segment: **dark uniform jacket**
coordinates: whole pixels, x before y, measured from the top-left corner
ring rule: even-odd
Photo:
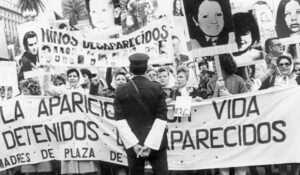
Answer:
[[[116,92],[114,104],[115,108],[115,117],[117,121],[122,120],[126,120],[133,133],[137,137],[139,144],[143,145],[153,124],[156,119],[167,120],[167,110],[164,93],[160,84],[149,80],[143,76],[136,76],[131,79],[136,85],[140,93],[140,95],[136,90],[132,82],[130,81],[118,88]],[[166,148],[167,144],[166,133],[165,129],[159,149],[160,150]]]

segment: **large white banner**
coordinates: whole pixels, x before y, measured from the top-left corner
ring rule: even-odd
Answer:
[[[299,137],[300,129],[300,100],[300,87],[285,89],[277,89],[205,101],[192,106],[190,117],[181,118],[173,117],[173,112],[174,105],[169,105],[168,122],[168,156],[169,170],[185,170],[254,165],[300,162],[300,141]],[[127,165],[126,155],[114,124],[113,99],[93,97],[74,92],[58,97],[26,97],[22,96],[0,103],[0,150],[0,171],[20,165],[36,163],[55,159],[60,160],[100,160]]]

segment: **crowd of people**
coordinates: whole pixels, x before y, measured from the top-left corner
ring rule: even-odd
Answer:
[[[275,87],[282,87],[295,86],[300,83],[300,62],[294,57],[286,51],[278,38],[268,38],[265,43],[265,54],[264,61],[259,64],[241,67],[238,67],[234,59],[234,54],[223,54],[219,55],[222,77],[217,77],[216,68],[214,62],[214,57],[204,57],[198,58],[193,61],[182,62],[177,65],[158,65],[153,66],[149,65],[145,75],[150,80],[159,83],[163,89],[167,104],[174,102],[177,96],[191,96],[194,102],[200,102],[207,99],[249,92]],[[32,39],[28,41],[31,47],[27,47],[27,51],[19,62],[20,67],[19,69],[20,91],[22,95],[48,95],[55,96],[65,94],[71,91],[75,91],[103,97],[114,98],[117,89],[130,80],[131,74],[126,67],[109,67],[102,73],[93,71],[88,68],[70,68],[64,73],[55,75],[45,74],[41,83],[37,79],[31,78],[24,79],[24,72],[37,69],[34,45],[34,36],[28,37]],[[128,174],[127,167],[96,161],[53,161],[51,162],[45,162],[33,165],[26,165],[6,171],[0,173],[9,174],[13,174],[17,172],[28,174],[51,174],[55,173],[70,174],[119,174]],[[237,174],[245,174],[250,170],[251,174],[257,174],[256,167],[239,167],[234,169]],[[170,171],[170,175],[183,174],[191,174],[212,173],[212,171]],[[278,165],[280,172],[285,173],[287,170],[286,165]],[[221,169],[213,172],[218,172],[222,174],[229,174],[229,169]],[[297,165],[292,165],[292,169],[294,174],[299,171]],[[266,172],[274,170],[270,166],[264,166]],[[48,72],[50,67],[44,67]]]

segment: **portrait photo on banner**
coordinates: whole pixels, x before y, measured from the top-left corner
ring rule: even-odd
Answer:
[[[138,0],[120,0],[121,10],[121,23],[123,31],[123,34],[126,35],[131,33],[141,28],[146,26],[150,23],[166,16],[166,9],[164,5],[165,3],[164,1],[152,0],[146,0],[142,1]]]
[[[256,5],[250,3],[248,7],[238,8],[234,9],[234,12],[232,16],[234,28],[235,30],[235,37],[238,48],[238,52],[233,52],[233,57],[238,67],[252,65],[264,61],[263,56],[261,37],[257,18],[255,18],[255,14],[253,9]]]
[[[225,53],[236,50],[236,47],[231,49],[225,46],[234,45],[236,46],[233,26],[231,9],[229,0],[183,0],[186,14],[187,25],[188,24],[191,41],[192,50],[199,49],[199,53],[200,55],[202,50],[202,54],[218,54]],[[216,48],[216,46],[220,46],[224,46],[223,50],[219,47],[216,49],[211,49],[205,52],[205,48],[209,48],[211,47]]]
[[[274,0],[276,19],[275,17],[276,27],[276,32],[278,37],[281,38],[285,38],[290,37],[291,39],[290,43],[297,43],[300,38],[300,12],[299,14],[300,8],[300,0]]]

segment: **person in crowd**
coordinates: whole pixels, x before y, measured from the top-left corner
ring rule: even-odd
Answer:
[[[89,92],[90,88],[90,79],[92,78],[92,74],[90,70],[83,68],[85,69],[80,69],[81,74],[83,78],[83,84],[82,82],[81,87]]]
[[[175,80],[172,74],[165,68],[161,67],[162,68],[159,68],[157,72],[158,72],[158,81],[161,85],[162,87],[166,98],[170,98],[170,95],[175,82]]]
[[[262,85],[260,89],[267,89],[271,87],[286,87],[295,86],[299,85],[296,79],[296,75],[294,74],[293,73],[293,60],[291,55],[287,54],[282,54],[277,58],[276,62],[277,68],[278,70],[276,74],[274,74],[266,79]],[[287,174],[288,171],[287,166],[290,164],[280,164],[279,166],[278,164],[279,170],[279,174]],[[291,164],[292,166],[292,174],[297,174],[298,171],[299,173],[300,165],[298,164]]]
[[[255,78],[260,78],[267,70],[271,68],[274,63],[276,66],[276,61],[277,57],[283,53],[283,48],[282,44],[279,39],[280,38],[275,37],[273,38],[268,38],[265,42],[265,50],[266,54],[265,58],[265,62],[260,63],[256,64],[255,71]]]
[[[98,76],[100,75],[92,75],[91,82],[90,94],[93,95],[102,96],[107,97],[107,92],[108,86],[105,80],[102,79]]]
[[[114,98],[115,96],[115,95],[117,88],[118,88],[123,84],[127,83],[128,79],[127,80],[126,74],[125,72],[120,70],[121,71],[116,72],[114,76],[111,84],[114,89],[112,92],[111,90],[109,94],[107,94],[107,97]]]
[[[276,18],[276,29],[277,35],[279,38],[288,37],[299,36],[300,32],[300,15],[299,10],[300,12],[300,0],[281,0],[278,7]]]
[[[185,65],[188,67],[190,74],[189,72],[190,76],[190,80],[192,77],[193,81],[192,83],[191,80],[189,85],[192,87],[197,88],[199,87],[200,79],[198,75],[199,73],[198,67],[196,62],[192,61],[190,62],[189,62]]]
[[[80,71],[74,68],[71,68],[67,70],[67,85],[65,86],[53,86],[51,83],[50,75],[48,74],[44,75],[43,88],[46,94],[53,96],[57,96],[69,93],[74,91],[84,93],[85,91],[80,85],[80,78],[81,76]],[[84,174],[95,175],[100,172],[100,170],[99,163],[95,161],[83,161],[70,160],[66,161],[61,161],[61,174]]]
[[[222,75],[223,76],[218,78],[217,76],[209,81],[208,85],[209,97],[210,98],[225,96],[231,95],[234,94],[238,94],[247,92],[247,89],[243,79],[239,76],[235,74],[237,70],[237,66],[233,58],[230,54],[222,54],[219,56],[220,60],[220,62]],[[247,167],[235,167],[234,170],[235,170],[235,174],[242,175],[246,175],[247,169]],[[220,174],[225,175],[229,175],[229,168],[224,168],[220,169]]]
[[[35,174],[42,175],[49,175],[55,173],[55,170],[53,162],[49,161],[48,161],[40,163],[25,165],[21,166],[21,172],[25,174],[26,175],[31,175]],[[29,79],[22,80],[20,83],[21,94],[24,95],[42,95],[41,87],[37,80],[32,78],[27,78]]]
[[[216,76],[209,81],[207,89],[208,89],[209,98],[215,97],[226,96],[233,94],[238,94],[247,92],[247,89],[243,79],[239,76],[235,74],[237,67],[236,63],[235,62],[230,54],[222,54],[218,57],[220,58],[220,62],[222,74],[222,77],[219,78]]]
[[[21,94],[24,95],[42,95],[41,88],[41,87],[37,80],[33,78],[27,78],[29,79],[22,80],[20,83]]]
[[[60,86],[64,85],[65,87],[66,83],[66,80],[63,75],[56,75],[54,76],[52,81],[54,86]]]
[[[24,72],[33,70],[33,69],[37,68],[38,56],[38,40],[37,35],[34,31],[30,31],[26,33],[23,38],[23,45],[25,49],[25,51],[20,60],[19,59],[20,71],[18,77],[19,81],[20,80],[24,79]]]
[[[209,81],[213,76],[214,72],[208,70],[208,65],[206,61],[204,60],[203,60],[198,63],[199,75],[199,77],[200,81],[198,89],[200,90],[203,95],[204,93],[204,99],[208,98],[207,97],[207,85]]]
[[[145,161],[148,160],[152,166],[153,174],[160,175],[167,175],[168,171],[167,154],[166,150],[167,146],[166,130],[167,118],[167,108],[162,88],[158,83],[148,80],[145,76],[149,56],[142,53],[135,53],[129,57],[130,63],[130,70],[133,74],[132,80],[117,89],[114,103],[116,124],[123,142],[126,149],[130,175],[143,175],[144,173]]]
[[[239,65],[247,65],[252,62],[258,60],[263,60],[263,52],[253,47],[260,42],[260,38],[259,29],[256,21],[252,13],[246,12],[238,12],[240,13],[235,13],[233,16],[233,20],[235,31],[235,36],[236,42],[238,46],[238,52],[233,53],[234,59],[238,66]]]
[[[294,63],[294,67],[293,71],[296,76],[296,80],[299,85],[300,83],[300,62],[299,61],[295,61]]]
[[[158,72],[153,68],[149,68],[146,73],[148,78],[149,78],[150,81],[154,81],[158,82]]]
[[[189,69],[185,66],[179,66],[177,70],[177,82],[176,86],[172,91],[170,95],[173,100],[176,100],[176,97],[179,96],[190,96],[196,101],[202,101],[203,99],[203,95],[199,90],[194,87],[188,85],[188,82],[191,74],[190,73]]]
[[[174,0],[173,3],[173,16],[185,16],[183,14],[181,0]]]
[[[282,54],[277,58],[276,63],[278,69],[278,73],[275,74],[266,79],[262,85],[260,89],[266,89],[272,87],[282,87],[293,86],[297,85],[296,77],[293,73],[293,61],[292,57],[288,54]]]
[[[193,6],[192,13],[192,17],[198,31],[193,31],[191,36],[192,48],[208,47],[218,45],[222,45],[234,42],[234,36],[231,18],[231,12],[229,3],[227,1],[219,0],[199,0]]]

